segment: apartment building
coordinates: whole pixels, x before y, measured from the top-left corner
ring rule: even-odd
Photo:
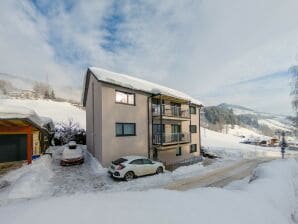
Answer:
[[[86,71],[82,101],[83,105],[86,109],[87,147],[90,152],[100,161],[103,166],[108,166],[110,162],[122,156],[131,155],[137,155],[146,156],[152,159],[161,161],[167,164],[179,162],[200,157],[200,151],[201,142],[200,133],[200,111],[203,106],[201,102],[182,92],[171,89],[167,87],[130,76],[113,72],[98,68],[92,67]]]

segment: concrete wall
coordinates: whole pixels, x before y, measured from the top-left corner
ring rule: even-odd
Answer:
[[[106,84],[102,84],[101,90],[102,98],[102,159],[101,161],[103,166],[107,166],[113,160],[117,159],[122,156],[129,155],[135,155],[148,156],[148,111],[147,102],[148,97],[145,93],[131,91],[131,90]],[[130,136],[116,137],[116,122],[125,123],[136,123],[136,136]],[[135,93],[135,105],[119,104],[115,102],[116,96],[116,90]]]

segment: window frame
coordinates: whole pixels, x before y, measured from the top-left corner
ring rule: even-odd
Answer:
[[[116,122],[115,125],[115,133],[116,137],[125,137],[132,136],[136,136],[136,123],[130,123],[120,122]],[[124,131],[124,126],[127,125],[134,125],[134,133],[132,134],[125,134]],[[122,128],[122,130],[121,134],[117,134],[117,125],[122,125],[121,130]]]
[[[197,133],[197,125],[191,125],[189,126],[190,128],[190,133]],[[195,130],[192,130],[193,127],[195,127]]]
[[[194,153],[197,152],[197,144],[191,144],[190,147],[190,153]],[[195,149],[192,149],[192,146],[195,146]]]
[[[133,93],[119,90],[115,90],[115,103],[118,104],[128,105],[132,106],[136,106],[136,93]],[[117,102],[117,92],[119,92],[127,95],[127,99],[128,99],[128,95],[133,95],[134,102],[135,103],[131,104],[127,102],[128,103],[121,102]]]
[[[182,156],[182,147],[180,146],[179,145],[176,149],[176,156]],[[177,151],[177,150],[179,150],[178,154]]]
[[[194,114],[194,115],[197,114],[197,110],[196,106],[190,106],[190,114]],[[192,111],[192,107],[194,109],[194,113]]]

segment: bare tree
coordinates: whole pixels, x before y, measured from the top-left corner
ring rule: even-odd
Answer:
[[[292,66],[289,70],[289,71],[292,75],[291,89],[292,103],[293,108],[295,113],[294,122],[295,132],[296,138],[298,135],[298,66],[296,65],[297,66]]]

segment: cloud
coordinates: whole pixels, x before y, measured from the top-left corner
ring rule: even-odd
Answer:
[[[298,4],[297,0],[266,0],[262,1],[254,0],[229,0],[223,1],[215,0],[139,1],[130,0],[124,1],[65,1],[49,0],[35,1],[0,1],[0,48],[2,53],[0,57],[0,66],[2,71],[42,79],[48,74],[51,82],[56,80],[81,86],[83,73],[89,65],[102,67],[116,71],[130,74],[166,85],[186,92],[195,96],[208,96],[210,91],[224,88],[224,86],[242,81],[256,78],[279,71],[283,71],[296,62],[298,47],[298,36],[296,11]],[[244,105],[253,103],[256,96],[242,90],[242,96],[225,93],[232,103],[239,102]],[[263,110],[279,110],[280,104],[265,100],[256,106]],[[282,88],[281,93],[284,97],[288,94],[287,88]],[[271,83],[277,88],[282,83]],[[272,92],[258,94],[276,94]],[[249,83],[252,89],[255,84]]]

